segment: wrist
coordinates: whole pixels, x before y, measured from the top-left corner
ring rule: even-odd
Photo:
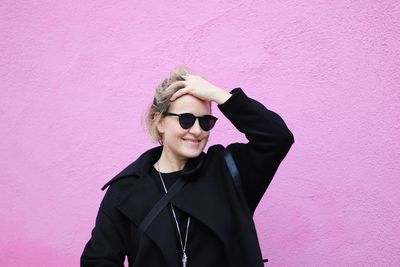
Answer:
[[[213,99],[213,101],[217,103],[218,104],[222,104],[228,100],[232,95],[232,94],[220,88],[218,88],[218,90]]]

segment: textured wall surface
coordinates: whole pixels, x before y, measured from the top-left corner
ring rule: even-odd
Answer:
[[[238,87],[282,116],[294,134],[296,142],[282,164],[256,212],[255,220],[264,256],[270,259],[268,266],[400,266],[400,152],[400,86],[400,7],[397,1],[213,1],[209,0],[197,1],[93,1],[17,1],[3,0],[0,5],[0,191],[0,266],[77,266],[84,245],[88,240],[103,193],[99,188],[146,149],[154,146],[142,126],[142,117],[151,99],[154,88],[176,64],[187,65],[217,85],[228,90]],[[219,120],[209,144],[245,141],[244,137],[214,108]]]

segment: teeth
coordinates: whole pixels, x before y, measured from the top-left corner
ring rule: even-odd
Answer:
[[[194,142],[199,142],[199,140],[198,140],[184,139],[182,140]]]

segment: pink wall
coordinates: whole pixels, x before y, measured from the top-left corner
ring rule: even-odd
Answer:
[[[141,125],[142,116],[156,86],[172,67],[178,64],[187,65],[216,84],[229,90],[238,86],[282,116],[294,134],[296,142],[281,166],[257,211],[255,219],[263,252],[270,260],[269,266],[392,266],[400,264],[400,178],[400,149],[399,140],[400,95],[399,88],[400,7],[396,1],[250,1],[161,1],[5,1],[0,6],[0,123],[0,159],[1,191],[0,214],[0,266],[77,266],[84,245],[89,237],[103,192],[99,188],[140,153],[153,145]],[[243,138],[225,119],[220,119],[210,143],[228,143]],[[216,115],[222,116],[215,107]]]

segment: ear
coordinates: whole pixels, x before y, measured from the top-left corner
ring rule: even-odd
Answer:
[[[159,121],[156,124],[157,129],[159,132],[160,133],[164,133],[164,122],[163,118],[158,118],[161,116],[160,112],[156,112],[153,119]]]

